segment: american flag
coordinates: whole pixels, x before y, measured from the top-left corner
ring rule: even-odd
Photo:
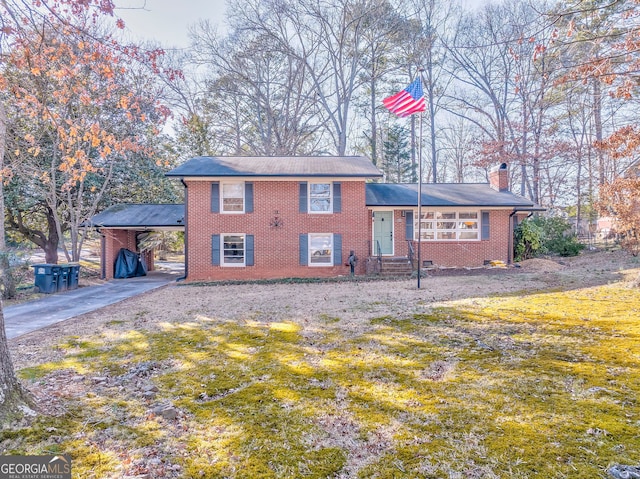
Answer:
[[[383,100],[384,106],[397,116],[402,117],[406,117],[416,113],[421,112],[426,110],[426,102],[424,97],[421,79],[418,77],[405,89]]]

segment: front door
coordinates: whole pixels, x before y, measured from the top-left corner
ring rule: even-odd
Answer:
[[[374,211],[373,228],[373,254],[378,255],[378,246],[379,244],[381,255],[393,255],[393,211]]]

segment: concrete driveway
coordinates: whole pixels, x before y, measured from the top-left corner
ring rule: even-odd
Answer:
[[[164,286],[176,280],[181,275],[177,273],[168,273],[154,271],[143,277],[113,280],[100,285],[83,287],[69,291],[48,295],[40,299],[4,308],[5,325],[7,338],[11,339],[67,319],[81,315]]]

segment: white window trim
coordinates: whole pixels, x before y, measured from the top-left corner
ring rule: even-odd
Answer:
[[[236,267],[246,267],[246,234],[242,233],[220,233],[220,266],[233,268]],[[225,238],[230,236],[238,236],[243,238],[243,259],[242,263],[225,263],[225,257],[224,253],[225,249],[224,246]]]
[[[220,205],[219,209],[221,214],[244,214],[246,206],[245,190],[245,182],[241,181],[227,181],[220,183],[220,188],[219,197]],[[224,198],[225,200],[224,191],[224,185],[240,185],[242,193],[242,211],[226,211],[224,208]]]
[[[310,214],[332,214],[333,212],[334,201],[333,194],[333,182],[319,182],[307,182],[307,212]],[[329,209],[326,211],[312,211],[311,207],[312,199],[311,191],[312,189],[312,185],[317,185],[320,184],[329,184]]]
[[[334,266],[334,237],[332,233],[308,233],[308,244],[307,251],[308,259],[307,264],[311,267],[330,267]],[[311,248],[313,236],[330,236],[330,263],[314,263],[311,261],[312,257]]]
[[[432,209],[428,210],[423,210],[422,214],[434,213],[434,219],[424,219],[424,221],[430,221],[434,223],[435,228],[427,230],[423,229],[422,231],[433,231],[434,239],[420,239],[424,242],[481,242],[482,218],[481,210],[476,210],[456,209],[457,210]],[[466,220],[476,221],[477,225],[477,229],[459,229],[459,223]],[[437,221],[446,222],[455,222],[455,229],[437,229]],[[413,240],[418,241],[418,213],[416,209],[414,212],[414,223]],[[446,232],[455,231],[455,239],[438,239],[438,232]],[[435,217],[437,213],[455,213],[456,219],[443,219],[439,220]],[[477,237],[460,239],[460,232],[471,232],[473,231],[477,232]],[[459,219],[459,213],[476,213],[476,219]]]

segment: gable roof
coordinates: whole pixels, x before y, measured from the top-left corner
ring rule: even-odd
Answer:
[[[85,222],[85,226],[94,227],[127,228],[173,228],[184,227],[185,208],[184,204],[121,204],[112,206],[100,213],[92,217],[89,221]]]
[[[382,173],[368,158],[361,156],[347,156],[343,157],[329,156],[301,157],[208,157],[200,156],[188,160],[184,163],[165,174],[170,177],[301,177],[350,177],[369,178],[382,177]]]
[[[475,184],[469,183],[454,184],[450,183],[440,183],[436,184],[422,184],[422,206],[479,207],[510,207],[540,209],[531,200],[507,191],[498,191],[490,187],[488,183]],[[389,207],[393,206],[400,207],[415,207],[417,203],[418,184],[367,183],[366,188],[366,204],[371,207],[382,206]]]

